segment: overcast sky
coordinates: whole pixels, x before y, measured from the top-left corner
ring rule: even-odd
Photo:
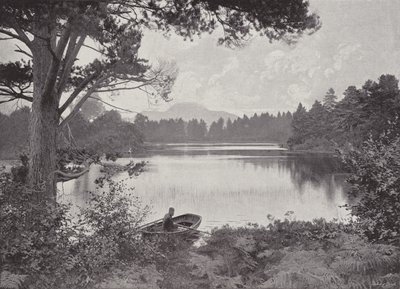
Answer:
[[[192,101],[200,103],[211,109],[219,109],[239,113],[265,111],[275,112],[295,109],[300,101],[309,106],[317,99],[321,99],[326,91],[332,86],[339,96],[350,85],[361,85],[368,79],[377,79],[382,73],[400,74],[400,47],[399,36],[400,24],[399,20],[400,6],[398,0],[379,1],[353,0],[342,1],[336,0],[310,0],[311,9],[321,16],[322,28],[314,35],[306,36],[295,45],[290,47],[283,43],[270,43],[265,39],[253,39],[244,49],[232,50],[216,45],[217,36],[207,37],[188,43],[176,38],[168,40],[157,34],[147,34],[142,45],[142,54],[152,59],[163,58],[176,60],[180,71],[172,96],[175,102]],[[163,110],[169,103],[158,108]]]
[[[275,113],[279,111],[295,110],[300,101],[308,107],[317,99],[321,100],[325,92],[332,86],[340,97],[346,87],[350,85],[360,86],[368,79],[377,79],[382,73],[390,73],[400,77],[400,21],[398,20],[400,11],[400,0],[310,0],[311,10],[321,16],[322,27],[318,32],[310,36],[305,36],[296,44],[292,46],[279,42],[271,43],[266,39],[256,38],[249,42],[245,48],[233,50],[216,44],[218,35],[205,36],[192,42],[184,41],[177,37],[166,38],[156,33],[146,33],[140,51],[140,55],[153,61],[163,59],[175,61],[179,68],[179,74],[171,96],[174,100],[172,102],[149,106],[147,99],[142,95],[137,95],[133,92],[112,96],[112,103],[135,111],[150,110],[164,110],[175,102],[196,102],[214,110],[223,110],[239,114],[266,111]],[[10,57],[3,48],[0,52],[0,60],[4,61]],[[109,102],[109,97],[103,96]]]

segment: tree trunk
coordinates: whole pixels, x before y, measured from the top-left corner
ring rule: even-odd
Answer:
[[[40,36],[35,38],[32,44],[33,62],[33,81],[34,87],[32,108],[30,124],[29,153],[30,153],[29,172],[28,178],[29,184],[32,188],[37,189],[37,194],[36,198],[38,201],[47,200],[56,201],[56,177],[55,172],[57,168],[57,157],[56,153],[57,145],[57,136],[59,120],[58,107],[59,101],[56,96],[54,88],[52,97],[44,97],[43,92],[44,86],[52,59],[52,55],[48,46],[54,44],[48,40],[52,34],[48,27],[42,26],[37,32]]]
[[[43,191],[38,191],[38,200],[49,199],[55,201],[56,199],[56,175],[55,175],[57,160],[56,150],[57,146],[58,113],[57,108],[59,107],[49,104],[44,104],[35,99],[32,108],[30,128],[30,152],[29,175],[29,184],[33,187],[38,189],[42,187]]]

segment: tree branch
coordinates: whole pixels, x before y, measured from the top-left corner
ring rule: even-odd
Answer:
[[[25,95],[21,92],[19,93],[14,90],[13,89],[8,87],[7,89],[5,88],[1,88],[0,86],[0,92],[1,92],[5,93],[1,95],[7,95],[11,97],[13,97],[13,101],[15,99],[23,99],[30,102],[33,102],[33,97],[32,97]]]
[[[82,46],[90,49],[104,55],[104,52],[101,51],[91,46],[84,44]]]
[[[18,35],[20,40],[26,44],[30,49],[31,47],[31,42],[26,34],[21,28],[15,19],[13,19],[11,20],[12,24],[12,28],[16,31]]]
[[[132,87],[128,87],[114,88],[104,89],[96,90],[95,92],[97,93],[108,92],[124,90],[132,90],[140,88],[144,86],[146,86],[150,84],[146,82],[147,83],[144,83],[140,85]]]
[[[89,172],[90,168],[90,165],[88,166],[80,172],[74,173],[67,173],[63,172],[60,170],[56,170],[55,172],[57,175],[57,181],[67,181],[78,178],[83,175]]]
[[[57,94],[58,92],[58,97],[60,97],[65,88],[66,83],[68,76],[70,73],[73,63],[74,63],[78,53],[84,42],[86,37],[86,35],[82,35],[79,39],[77,43],[75,42],[77,37],[77,36],[72,37],[70,40],[67,50],[63,67],[61,73],[60,79],[58,83]]]
[[[84,90],[87,85],[97,77],[98,77],[99,73],[94,73],[83,80],[79,85],[68,98],[65,102],[59,109],[59,114],[61,115],[67,108],[78,96],[80,92]]]
[[[113,105],[101,99],[96,97],[91,96],[88,98],[94,99],[103,103],[109,106],[122,111],[133,113],[140,113],[136,111],[127,110],[129,109],[124,109],[120,107]]]
[[[51,61],[50,67],[48,71],[46,76],[46,80],[43,89],[43,99],[48,100],[52,97],[52,93],[57,79],[58,71],[60,67],[61,63],[61,58],[63,54],[69,39],[71,32],[71,24],[68,22],[59,40]],[[47,48],[52,51],[51,45]]]
[[[18,99],[16,98],[11,98],[9,99],[0,101],[0,105],[1,104],[5,103],[10,102]]]
[[[17,39],[21,41],[23,40],[21,39],[20,39],[19,35],[13,33],[9,31],[4,29],[0,29],[0,33],[10,36],[13,39]]]
[[[17,49],[13,51],[21,53],[31,58],[33,58],[33,55],[22,49],[17,45],[15,46],[19,49]]]
[[[75,106],[69,115],[63,120],[59,126],[61,130],[79,111],[79,110],[85,102],[97,88],[101,83],[103,81],[107,78],[107,75],[105,75],[97,79],[95,83],[86,93],[79,101]]]

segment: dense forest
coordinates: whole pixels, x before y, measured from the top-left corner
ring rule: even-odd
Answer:
[[[187,122],[181,119],[174,119],[155,121],[149,121],[146,117],[139,115],[136,117],[135,124],[142,128],[145,140],[149,142],[195,142],[199,141],[224,142],[272,142],[285,143],[291,134],[291,130],[292,114],[289,112],[279,113],[275,116],[268,113],[263,113],[259,115],[255,114],[250,118],[245,115],[241,118],[233,120],[228,119],[227,121],[221,118],[217,121],[211,123],[209,128],[204,120],[200,120],[194,119]]]
[[[332,88],[326,93],[322,102],[316,100],[308,112],[305,107],[300,103],[297,109],[293,114],[293,119],[292,123],[293,131],[293,135],[288,139],[288,144],[292,149],[307,150],[327,150],[331,151],[336,148],[351,146],[358,147],[371,136],[374,139],[393,126],[392,134],[400,131],[400,127],[392,124],[397,120],[400,109],[400,93],[398,85],[398,79],[392,75],[381,75],[377,82],[369,80],[360,88],[351,85],[345,90],[343,99],[339,100]]]

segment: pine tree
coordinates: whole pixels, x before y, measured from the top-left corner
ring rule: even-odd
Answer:
[[[324,107],[329,111],[333,111],[337,103],[337,97],[333,88],[330,88],[327,92],[324,97],[323,104]]]

